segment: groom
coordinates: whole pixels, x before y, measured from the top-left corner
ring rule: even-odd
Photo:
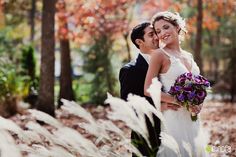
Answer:
[[[126,100],[129,93],[135,94],[144,97],[153,105],[152,98],[144,96],[144,84],[149,62],[151,51],[158,48],[158,39],[153,28],[149,22],[144,22],[134,27],[131,33],[131,39],[133,43],[140,51],[135,61],[132,61],[121,68],[119,75],[120,87],[121,85],[120,94],[122,99]],[[147,127],[149,134],[149,140],[152,148],[150,148],[142,136],[133,131],[131,133],[131,138],[132,142],[137,149],[141,152],[143,156],[147,156],[150,157],[155,156],[161,143],[159,138],[160,134],[160,121],[157,117],[153,115],[154,123],[154,128],[148,118],[146,116],[146,121]],[[134,153],[132,156],[136,156]]]

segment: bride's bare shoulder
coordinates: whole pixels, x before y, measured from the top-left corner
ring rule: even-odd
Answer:
[[[151,53],[151,57],[154,58],[159,58],[159,59],[163,58],[164,55],[161,49],[157,49],[153,50],[153,52]]]

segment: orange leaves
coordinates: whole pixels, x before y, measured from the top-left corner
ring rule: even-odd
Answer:
[[[72,36],[73,40],[80,41],[75,38],[83,38],[82,42],[84,42],[85,37],[90,38],[100,38],[100,36],[105,34],[111,38],[127,29],[127,23],[126,19],[128,14],[129,7],[132,5],[135,0],[92,0],[88,1],[78,0],[64,0],[58,1],[57,8],[58,9],[57,16],[57,20],[59,37],[63,37],[63,36],[67,38]],[[67,24],[74,27],[65,28],[66,23]]]
[[[173,2],[173,0],[147,0],[144,4],[142,8],[142,12],[147,12],[149,17],[153,15],[157,12],[162,11],[173,9],[173,10],[178,11],[180,10],[180,6],[178,2]]]
[[[204,10],[203,13],[203,28],[210,30],[215,30],[219,27],[219,23],[211,14],[210,15],[208,11]]]
[[[142,9],[143,14],[148,14],[149,18],[155,13],[159,11],[168,10],[170,10],[180,12],[182,11],[190,15],[191,13],[191,17],[186,18],[187,24],[187,29],[190,33],[192,32],[196,32],[196,27],[195,29],[196,24],[196,20],[197,12],[192,11],[190,14],[185,11],[182,10],[186,8],[186,7],[190,8],[194,8],[193,9],[197,7],[197,0],[190,0],[192,1],[186,0],[182,0],[182,2],[176,2],[169,0],[148,0],[144,3],[143,7],[143,11]],[[226,17],[231,15],[231,14],[236,12],[236,5],[235,0],[216,0],[218,1],[212,0],[203,0],[203,28],[206,29],[211,30],[215,30],[219,28],[220,24],[218,20],[221,17]]]
[[[56,17],[58,28],[57,35],[59,38],[60,39],[68,39],[68,35],[67,20],[67,16],[68,16],[65,9],[66,8],[66,4],[64,0],[59,0],[56,4],[57,14],[56,12]]]
[[[0,0],[0,8],[1,10],[5,2],[5,0]]]
[[[192,17],[187,19],[186,22],[187,26],[186,24],[188,32],[191,33],[195,33],[196,31],[196,26],[195,28],[196,22],[196,16],[194,16]]]
[[[202,24],[204,29],[213,30],[214,30],[218,29],[219,25],[220,25],[218,21],[217,21],[215,17],[210,14],[209,11],[205,10],[203,12],[203,24]],[[196,21],[196,16],[194,16],[192,17],[187,19],[187,29],[189,33],[196,33],[196,23],[197,19]]]
[[[207,10],[213,14],[211,15],[214,15],[220,17],[226,16],[230,15],[233,11],[234,13],[236,8],[235,5],[235,1],[233,0],[218,0],[217,2],[212,0],[205,0],[204,2],[206,6],[206,9],[204,10]]]
[[[203,28],[205,28],[209,30],[214,30],[218,29],[219,26],[220,28],[220,24],[218,20],[220,17],[224,17],[229,16],[234,12],[236,11],[235,3],[234,0],[220,0],[216,1],[210,0],[205,0],[204,3],[205,3],[205,7],[203,13]]]

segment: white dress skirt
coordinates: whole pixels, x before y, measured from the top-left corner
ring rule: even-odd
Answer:
[[[207,134],[203,133],[203,131],[201,127],[201,123],[199,119],[196,121],[192,121],[189,111],[182,107],[177,110],[178,111],[168,110],[164,111],[163,114],[166,121],[166,128],[162,131],[173,137],[178,144],[179,148],[180,154],[178,155],[171,149],[167,147],[162,144],[161,145],[157,154],[157,157],[189,157],[189,151],[186,151],[186,147],[184,147],[183,143],[187,143],[190,147],[192,157],[205,157],[209,156],[205,150],[207,138]],[[174,85],[175,81],[177,77],[186,72],[190,72],[195,75],[199,75],[200,71],[191,54],[187,52],[183,51],[183,53],[187,59],[191,62],[191,68],[189,71],[186,67],[178,58],[172,56],[162,49],[164,54],[168,56],[170,60],[170,67],[166,73],[159,74],[159,77],[162,84],[164,92],[168,92],[173,84]]]

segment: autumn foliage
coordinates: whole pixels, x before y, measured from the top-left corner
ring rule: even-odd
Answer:
[[[203,0],[203,6],[204,4],[203,13],[203,28],[205,29],[212,30],[217,30],[220,24],[218,18],[219,17],[231,16],[229,15],[233,12],[234,12],[235,7],[234,0],[228,0],[226,1],[220,0],[216,2],[211,0]],[[154,0],[149,0],[144,3],[143,8],[143,12],[148,12],[148,15],[151,16],[155,13],[159,11],[168,10],[176,11],[177,12],[184,12],[182,9],[187,7],[196,8],[197,4],[197,0],[193,0],[191,1],[185,0],[180,3],[175,1],[169,0],[162,0],[158,1]],[[193,11],[195,10],[191,10],[188,16],[187,19],[187,27],[189,32],[196,33],[196,27],[192,27],[196,25],[196,14],[198,13]]]
[[[4,23],[4,19],[3,8],[3,2],[4,4],[3,0],[0,0],[0,28],[3,27]]]
[[[58,37],[61,38],[68,38],[73,40],[77,42],[83,43],[87,41],[92,41],[90,39],[98,39],[105,34],[111,38],[111,39],[122,32],[127,29],[128,25],[127,24],[127,16],[129,9],[130,5],[133,5],[134,0],[122,0],[118,1],[114,0],[97,0],[86,2],[88,1],[66,0],[60,0],[57,4]],[[64,27],[65,23],[68,23],[69,27],[67,29]],[[66,3],[67,8],[64,7]]]

